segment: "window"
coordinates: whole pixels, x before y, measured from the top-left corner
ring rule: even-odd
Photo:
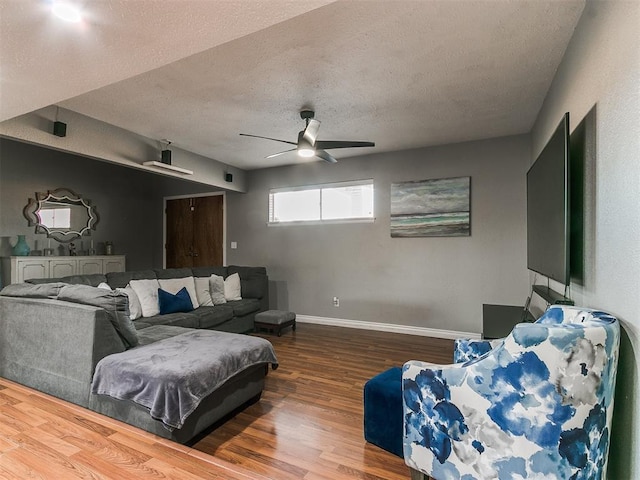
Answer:
[[[269,224],[275,224],[298,222],[310,222],[373,221],[373,179],[302,187],[278,189],[271,190],[269,196]]]

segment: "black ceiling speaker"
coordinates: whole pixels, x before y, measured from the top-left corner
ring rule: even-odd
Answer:
[[[225,172],[225,181],[228,182],[232,182],[233,180],[233,175],[231,173]]]
[[[168,165],[171,165],[171,151],[167,149],[161,151],[161,162]]]
[[[290,141],[255,135],[241,133],[239,135],[277,141],[295,146],[295,148],[269,155],[265,158],[272,158],[290,152],[297,151],[298,155],[302,157],[316,157],[328,163],[337,163],[337,159],[324,150],[329,149],[363,147],[374,147],[376,143],[363,141],[317,140],[318,131],[320,126],[320,122],[314,119],[315,113],[310,110],[302,110],[299,115],[305,122],[305,129],[299,132],[297,142]]]
[[[60,137],[65,137],[66,135],[66,130],[67,126],[66,123],[61,122],[59,121],[55,121],[53,125],[53,134]]]

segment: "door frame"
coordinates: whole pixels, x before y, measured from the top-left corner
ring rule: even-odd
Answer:
[[[162,248],[163,268],[166,268],[166,253],[167,219],[166,209],[168,200],[173,200],[189,198],[203,197],[218,196],[223,195],[223,233],[222,237],[223,245],[222,251],[223,255],[223,265],[227,266],[227,215],[226,192],[222,192],[215,192],[195,194],[190,194],[174,196],[163,197],[163,231]]]

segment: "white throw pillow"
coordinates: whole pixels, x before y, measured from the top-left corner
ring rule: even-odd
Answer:
[[[226,301],[225,294],[225,285],[223,277],[212,274],[209,278],[209,291],[213,304],[216,305],[225,304],[227,300]]]
[[[139,300],[143,317],[149,317],[157,315],[160,313],[158,297],[158,290],[160,286],[157,279],[144,279],[142,280],[131,280],[129,284],[135,293]]]
[[[124,288],[116,288],[115,291],[125,293],[128,297],[129,308],[130,316],[129,314],[131,320],[135,320],[142,317],[142,310],[140,301],[134,290],[133,290],[129,284]]]
[[[210,293],[210,282],[208,277],[194,277],[196,292],[197,299],[200,306],[214,306]]]
[[[101,282],[97,287],[98,288],[108,290],[112,290],[110,286],[106,283],[105,282]]]
[[[226,278],[224,281],[224,290],[225,300],[230,301],[241,300],[241,287],[240,278],[238,273],[234,273]]]
[[[196,292],[194,277],[190,276],[190,277],[179,278],[163,279],[158,280],[160,288],[174,295],[178,293],[182,288],[186,288],[187,291],[191,300],[192,305],[194,309],[198,308],[199,304]]]

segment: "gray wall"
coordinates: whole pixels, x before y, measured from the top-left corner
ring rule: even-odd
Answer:
[[[156,167],[144,166],[143,162],[151,160],[160,161],[160,150],[166,146],[155,140],[78,113],[52,105],[11,119],[0,123],[0,137],[9,138],[85,157],[129,167],[140,171],[149,172],[175,179],[197,182],[217,190],[222,189],[242,192],[246,190],[245,171],[179,148],[175,145],[169,146],[172,153],[172,165],[193,171],[193,175],[185,175]],[[54,119],[67,123],[66,135],[62,137],[51,135]],[[224,180],[226,171],[233,174],[233,181],[229,183]]]
[[[593,243],[586,246],[584,285],[572,285],[572,292],[577,304],[609,311],[620,319],[623,327],[612,435],[609,478],[620,480],[640,478],[640,401],[638,388],[640,367],[640,32],[640,1],[589,1],[568,47],[532,132],[532,152],[535,158],[564,112],[569,111],[573,128],[596,106],[595,171],[590,173],[595,177],[595,190],[585,202],[588,206],[585,237]]]
[[[26,234],[29,247],[43,248],[47,246],[46,235],[40,234],[36,235],[33,227],[29,227],[22,211],[29,198],[33,198],[36,193],[63,187],[69,188],[91,200],[100,217],[97,227],[90,237],[83,237],[85,248],[89,248],[89,239],[93,239],[99,254],[104,242],[108,240],[114,243],[115,253],[127,255],[127,269],[162,268],[163,208],[163,196],[208,192],[212,187],[138,171],[133,169],[7,139],[0,139],[0,256],[11,255],[11,244],[15,243],[17,234]],[[57,248],[59,243],[52,241],[52,247]],[[80,248],[79,242],[75,242],[76,248]]]
[[[249,192],[245,194],[228,193],[227,198],[227,242],[238,241],[238,250],[227,250],[228,262],[266,266],[271,279],[277,282],[278,308],[290,308],[299,314],[480,333],[482,303],[522,304],[527,296],[525,174],[530,156],[529,136],[515,136],[439,147],[349,158],[331,166],[322,162],[249,172]],[[392,182],[471,175],[471,237],[390,238],[390,186]],[[272,188],[361,179],[373,178],[375,190],[375,223],[364,223],[293,226],[267,226],[268,192]],[[332,306],[333,295],[340,297],[340,307]]]

